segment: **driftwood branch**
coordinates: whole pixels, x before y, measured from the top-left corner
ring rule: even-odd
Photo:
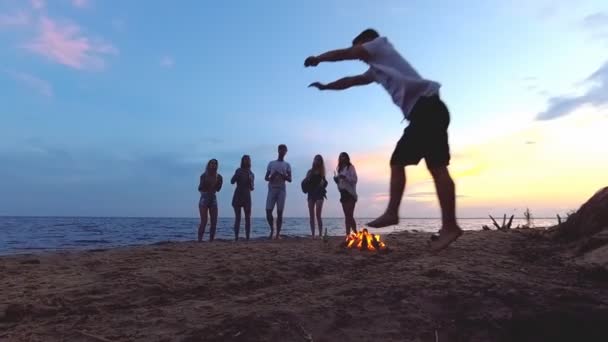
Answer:
[[[513,214],[510,218],[506,227],[506,229],[511,229],[511,227],[514,217],[514,216]]]
[[[514,215],[513,216],[512,214],[507,223],[507,215],[505,214],[504,213],[503,218],[502,225],[499,225],[492,215],[489,215],[490,219],[492,220],[493,224],[497,229],[502,231],[511,229],[512,223],[513,223]],[[485,230],[490,230],[489,227],[484,225],[482,228]]]
[[[496,221],[490,214],[489,216],[491,219],[493,223],[496,227],[496,228],[500,230],[501,228]]]
[[[557,216],[558,224],[561,225],[562,224],[562,220],[559,214],[557,214]]]

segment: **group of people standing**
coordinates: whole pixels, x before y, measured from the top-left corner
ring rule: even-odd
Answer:
[[[286,145],[282,144],[278,146],[278,158],[268,164],[265,179],[268,184],[268,191],[266,203],[266,216],[270,229],[269,239],[279,239],[283,222],[283,215],[286,198],[286,182],[292,182],[292,173],[290,164],[284,160],[288,150]],[[218,209],[217,194],[222,188],[223,178],[218,172],[219,162],[215,159],[211,159],[206,166],[205,172],[201,175],[198,189],[200,193],[199,210],[201,220],[198,231],[198,242],[202,241],[209,220],[210,226],[209,242],[214,240],[217,228]],[[320,237],[323,233],[322,211],[327,192],[328,184],[324,160],[321,155],[315,155],[312,164],[301,184],[301,189],[307,196],[310,220],[311,236],[316,239],[316,227]],[[235,172],[231,179],[231,184],[236,185],[232,200],[232,206],[235,212],[234,237],[235,241],[239,239],[242,213],[244,213],[246,241],[250,239],[251,227],[251,193],[255,187],[255,176],[251,169],[251,157],[245,154],[241,159],[241,165]],[[340,200],[344,213],[346,234],[357,231],[354,213],[357,197],[356,187],[357,181],[357,173],[346,152],[342,152],[338,159],[338,164],[333,177],[340,193]],[[273,213],[276,206],[277,212],[276,222]]]

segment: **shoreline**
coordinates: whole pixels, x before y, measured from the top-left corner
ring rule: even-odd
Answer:
[[[113,341],[350,341],[384,340],[435,341],[435,332],[441,341],[566,340],[574,337],[580,340],[608,332],[608,292],[600,290],[608,284],[605,279],[572,264],[561,245],[547,239],[534,228],[508,231],[468,231],[448,249],[438,254],[427,252],[425,245],[430,233],[400,232],[382,236],[391,252],[382,254],[339,248],[342,238],[332,237],[327,245],[318,240],[291,238],[275,241],[261,240],[248,243],[219,243],[173,242],[95,251],[4,256],[0,257],[0,272],[6,275],[0,282],[0,340],[95,341],[81,332]]]

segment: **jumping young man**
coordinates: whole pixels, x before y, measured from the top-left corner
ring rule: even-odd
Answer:
[[[381,84],[391,96],[393,101],[401,110],[404,116],[409,122],[395,148],[390,161],[391,168],[390,199],[385,213],[378,218],[368,223],[369,227],[378,228],[399,224],[399,209],[406,183],[405,165],[417,165],[423,157],[434,181],[442,212],[442,226],[439,232],[439,237],[429,242],[431,250],[436,251],[443,249],[462,235],[462,230],[457,224],[455,213],[455,186],[448,170],[450,158],[447,129],[450,121],[449,111],[439,96],[439,83],[422,78],[417,72],[395,49],[386,37],[381,37],[374,29],[367,29],[354,38],[351,47],[327,52],[317,56],[308,57],[305,61],[305,67],[314,67],[323,62],[333,62],[349,60],[359,60],[369,65],[369,69],[361,75],[343,78],[328,84],[314,82],[308,86],[322,90],[342,90],[375,82]]]

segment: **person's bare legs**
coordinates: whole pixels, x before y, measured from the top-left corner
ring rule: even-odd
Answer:
[[[272,212],[272,209],[267,209],[266,211],[266,215],[267,221],[270,227],[270,234],[269,238],[272,239],[274,234],[274,220]]]
[[[245,225],[246,239],[248,242],[250,238],[251,222],[251,204],[244,206],[245,218]]]
[[[349,201],[343,202],[342,205],[345,217],[346,236],[350,234],[351,230],[355,233],[357,232],[356,227],[356,223],[355,223],[353,215],[354,215],[355,201]]]
[[[349,224],[348,225],[349,231],[354,232],[352,233],[357,233],[356,224],[356,222],[354,218],[354,212],[356,204],[356,201],[352,200],[352,201],[347,202],[347,216],[349,220]]]
[[[201,221],[199,225],[198,232],[198,242],[202,242],[206,227],[208,219],[208,208],[203,206],[199,206],[199,213]]]
[[[462,230],[457,224],[455,212],[455,184],[449,173],[447,166],[440,167],[429,169],[434,181],[441,208],[442,216],[442,229],[441,227],[439,238],[431,243],[431,249],[437,251],[445,248],[459,237],[462,235]]]
[[[277,230],[276,233],[276,239],[280,239],[281,238],[280,235],[281,230],[283,221],[283,210],[277,208],[277,215],[276,226]]]
[[[322,212],[324,200],[322,199],[317,201],[316,202],[316,207],[315,205],[316,211],[317,225],[318,227],[319,237],[323,237],[323,229]]]
[[[350,229],[353,233],[357,234],[357,221],[355,221],[355,206],[357,205],[357,201],[352,201],[352,203],[349,207],[348,209],[349,211],[348,215],[350,218]]]
[[[234,230],[235,241],[238,241],[240,229],[241,213],[241,208],[236,206],[234,206],[235,217]]]
[[[214,240],[217,226],[218,212],[218,208],[216,207],[211,207],[210,209],[209,207],[210,221],[210,240],[208,241],[212,242]]]
[[[315,239],[315,201],[313,200],[308,200],[309,217],[310,223],[311,234],[313,239]]]
[[[406,179],[405,168],[402,166],[393,165],[391,168],[390,193],[390,198],[388,206],[384,214],[367,224],[370,227],[375,228],[379,228],[399,224],[399,209],[406,183]]]
[[[348,204],[345,202],[341,202],[342,206],[344,215],[345,227],[346,236],[348,236],[350,232],[350,220],[347,213],[349,211],[347,210]]]

